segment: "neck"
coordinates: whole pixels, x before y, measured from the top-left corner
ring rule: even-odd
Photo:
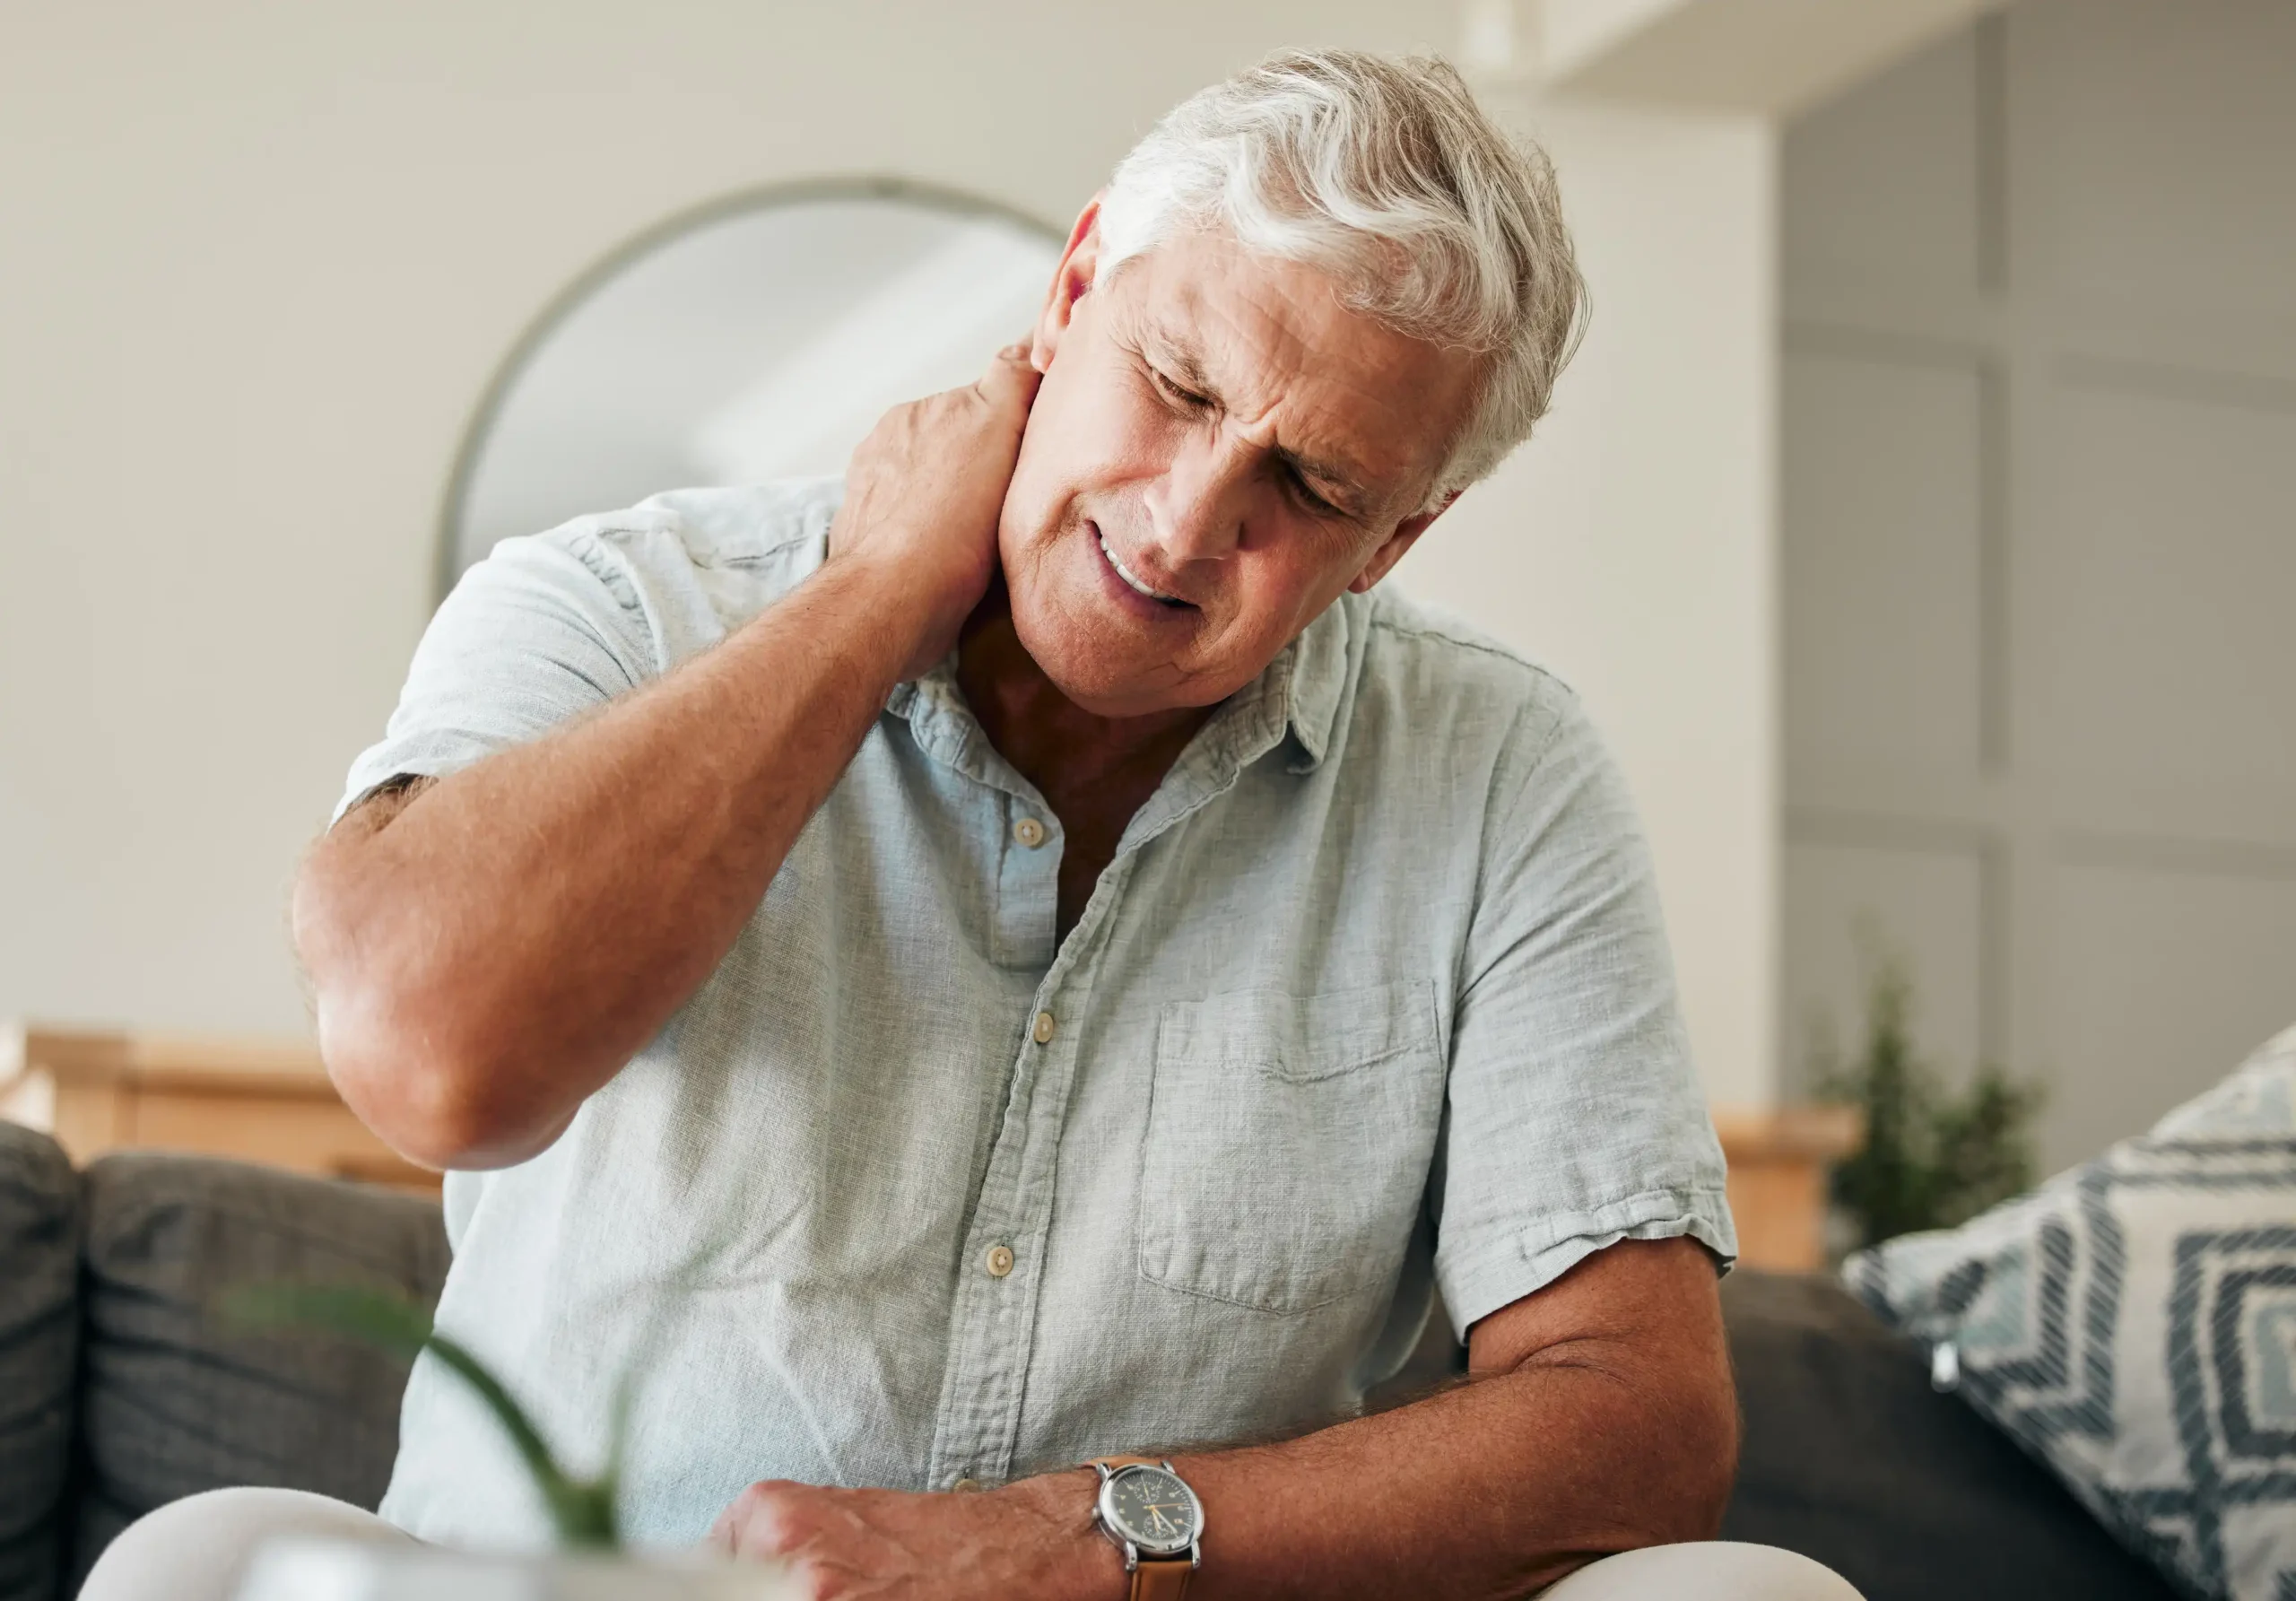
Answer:
[[[957,679],[967,700],[996,749],[1060,812],[1074,798],[1107,787],[1146,798],[1214,709],[1188,707],[1128,718],[1106,718],[1089,712],[1067,698],[1029,654],[1017,636],[1002,580],[996,583],[967,623],[960,638]]]

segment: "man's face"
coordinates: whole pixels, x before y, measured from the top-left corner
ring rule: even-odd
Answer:
[[[1036,333],[1032,358],[1044,373],[1001,518],[1000,553],[1016,630],[1029,654],[1073,702],[1105,717],[1213,704],[1248,683],[1344,590],[1377,584],[1433,517],[1422,508],[1473,396],[1474,358],[1393,332],[1340,305],[1330,279],[1312,267],[1252,256],[1221,237],[1180,236],[1130,260],[1104,283],[1095,282],[1097,237],[1091,210],[1080,222]]]

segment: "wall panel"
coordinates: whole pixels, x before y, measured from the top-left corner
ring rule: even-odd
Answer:
[[[2296,1019],[2296,272],[2295,10],[2279,0],[2022,0],[1796,123],[1784,136],[1785,377],[1783,430],[1787,908],[1781,1002],[1790,1039],[1801,1008],[1842,991],[1857,909],[1900,928],[1928,1002],[1918,1022],[1930,1054],[1953,1058],[1968,1042],[2052,1087],[2040,1133],[2048,1161],[2082,1158],[2222,1075],[2251,1043]]]
[[[1973,292],[1980,274],[1978,57],[1974,32],[1965,31],[1892,69],[1847,97],[1822,106],[1795,125],[1782,152],[1783,183],[1794,200],[1784,214],[1783,261],[1788,294],[1843,281]]]
[[[2296,384],[2288,387],[2285,409],[2160,375],[2083,372],[2059,377],[2051,397],[2055,448],[2050,455],[2046,653],[2051,679],[2045,735],[2065,816],[2099,828],[2296,839],[2296,500],[2290,492],[2296,454]]]
[[[1787,716],[1789,766],[1819,779],[1832,769],[1949,770],[1974,777],[1982,759],[1983,561],[1980,375],[1970,362],[1799,343],[1790,348],[1783,370]]]
[[[2053,1166],[2074,1162],[2112,1139],[2147,1127],[2162,1113],[2222,1078],[2256,1045],[2296,1021],[2296,872],[2285,876],[2216,872],[2158,864],[2074,859],[2060,865],[2056,890],[2056,979],[2052,999],[2053,1061],[2046,1066],[2054,1100],[2046,1154]]]
[[[2032,101],[2031,180],[2047,187],[2028,209],[2029,222],[2047,233],[2033,241],[2052,291],[2149,318],[2176,318],[2193,306],[2282,321],[2291,315],[2290,263],[2296,260],[2296,186],[2288,181],[2292,151],[2296,152],[2296,101],[2289,66],[2296,58],[2296,8],[2281,0],[2058,0],[2020,6],[2011,14],[2021,40],[2019,90]]]
[[[1984,857],[1971,841],[1858,840],[1805,823],[1786,852],[1784,966],[1787,976],[1786,1040],[1794,1053],[1788,1083],[1806,1093],[1813,1061],[1832,1049],[1853,1054],[1862,1043],[1877,961],[1899,964],[1913,984],[1913,1027],[1931,1064],[1951,1081],[1960,1081],[1988,1051],[1985,1026],[1987,896]]]

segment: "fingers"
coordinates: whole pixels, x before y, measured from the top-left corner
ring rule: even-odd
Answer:
[[[1041,377],[1030,360],[1031,342],[1023,340],[999,349],[976,388],[1000,410],[1009,408],[1024,412],[1031,403]]]
[[[720,1515],[709,1537],[709,1544],[718,1551],[734,1557],[770,1555],[778,1552],[782,1529],[775,1503],[776,1492],[786,1481],[768,1481],[752,1484]]]

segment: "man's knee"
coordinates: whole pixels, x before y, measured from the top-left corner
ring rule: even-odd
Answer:
[[[1593,1562],[1542,1593],[1541,1601],[1861,1601],[1857,1590],[1832,1571],[1806,1557],[1775,1547],[1731,1542],[1707,1542],[1657,1546],[1622,1553]]]
[[[80,1601],[230,1601],[257,1546],[274,1535],[411,1542],[412,1537],[361,1508],[307,1492],[265,1488],[233,1488],[207,1492],[163,1505],[129,1527],[104,1551],[80,1593]]]

